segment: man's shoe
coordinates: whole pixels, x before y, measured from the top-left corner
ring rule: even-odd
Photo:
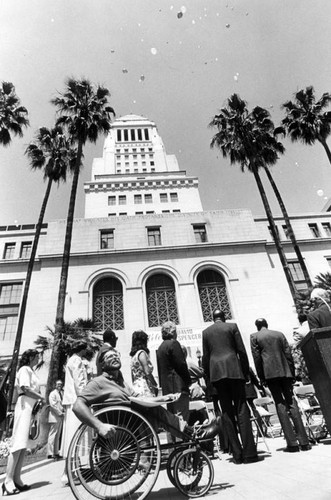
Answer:
[[[53,457],[57,460],[59,460],[63,459],[63,456],[62,456],[58,454],[57,454]]]
[[[288,446],[282,451],[292,453],[297,452],[301,451],[300,450],[299,446]]]
[[[221,419],[222,418],[218,417],[216,419],[211,422],[206,426],[200,429],[197,437],[200,439],[211,439],[215,437],[221,430]]]
[[[243,464],[243,459],[241,458],[235,458],[233,457],[231,461],[233,461],[231,462],[237,465],[242,464]]]
[[[307,445],[300,445],[300,449],[303,451],[307,451],[312,449],[312,448],[310,444],[305,444]]]
[[[259,461],[259,459],[257,455],[256,456],[244,458],[243,461],[244,465],[245,464],[255,463]]]
[[[47,458],[49,459],[53,459],[56,458],[52,455],[48,455]]]

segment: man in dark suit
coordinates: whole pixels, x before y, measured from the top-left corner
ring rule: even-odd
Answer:
[[[295,372],[294,363],[290,347],[283,333],[276,331],[269,330],[267,322],[264,318],[258,318],[255,323],[258,331],[250,336],[251,344],[251,348],[256,370],[261,382],[268,385],[275,403],[276,408],[280,423],[282,427],[287,444],[285,451],[291,452],[306,451],[310,449],[309,441],[293,394],[293,381],[295,377]],[[289,417],[289,413],[293,422],[293,427]]]
[[[180,344],[177,339],[176,325],[169,320],[162,325],[161,332],[163,341],[157,351],[157,358],[160,381],[160,385],[162,389],[162,394],[165,395],[172,393],[181,393],[180,398],[175,402],[167,405],[168,410],[175,414],[180,414],[186,422],[189,418],[189,388],[192,382],[189,373],[185,357]]]
[[[331,309],[329,304],[330,300],[330,296],[328,291],[320,288],[316,288],[312,290],[311,296],[311,300],[315,301],[317,308],[313,312],[309,313],[307,318],[310,329],[331,326]]]
[[[217,391],[223,414],[223,421],[235,463],[248,463],[257,461],[257,453],[250,420],[250,412],[246,403],[245,388],[245,382],[249,375],[249,365],[245,347],[236,323],[226,323],[224,313],[219,309],[215,309],[213,313],[214,324],[203,331],[203,366],[208,378]],[[237,423],[242,443],[240,443],[237,432]]]

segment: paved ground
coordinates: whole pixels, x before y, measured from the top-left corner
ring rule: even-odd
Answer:
[[[284,440],[280,437],[273,439],[267,439],[271,452],[269,456],[265,451],[266,449],[262,441],[258,446],[261,461],[257,463],[237,465],[231,463],[229,456],[225,454],[221,455],[221,460],[217,459],[213,460],[215,475],[214,484],[206,498],[218,500],[325,500],[331,500],[331,438],[313,447],[311,451],[291,454],[283,452]],[[46,460],[35,464],[35,468],[28,467],[24,472],[23,481],[33,486],[29,491],[19,494],[19,500],[50,500],[54,499],[73,500],[74,498],[69,487],[62,487],[60,479],[64,466],[63,461],[57,462]],[[177,500],[185,498],[172,486],[168,479],[165,471],[161,471],[157,482],[148,500]],[[4,476],[0,476],[1,483]]]

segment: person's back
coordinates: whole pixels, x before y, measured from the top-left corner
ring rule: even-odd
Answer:
[[[286,339],[282,332],[270,330],[266,328],[262,328],[260,331],[254,334],[257,340],[258,345],[261,351],[261,355],[263,364],[264,378],[267,379],[279,377],[285,377],[292,378],[293,374],[291,370],[291,364],[289,360],[290,349]]]
[[[210,380],[213,382],[224,378],[241,379],[245,378],[243,371],[248,364],[244,358],[246,357],[246,352],[238,329],[236,323],[226,323],[221,321],[217,321],[203,332],[203,340],[204,354],[209,360],[209,366],[205,368],[209,373]],[[242,366],[238,355],[242,358],[245,366]]]

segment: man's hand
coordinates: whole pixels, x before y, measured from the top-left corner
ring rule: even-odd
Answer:
[[[108,438],[114,436],[116,432],[116,427],[113,425],[100,422],[100,425],[98,425],[97,431],[100,436],[106,438]]]

